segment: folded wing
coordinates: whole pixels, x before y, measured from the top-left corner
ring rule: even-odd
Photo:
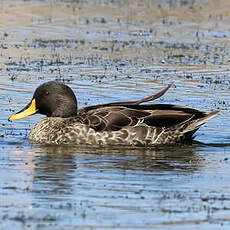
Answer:
[[[121,129],[127,126],[134,126],[141,122],[144,125],[155,127],[168,127],[176,125],[189,119],[198,119],[206,116],[206,113],[193,109],[173,105],[161,104],[156,104],[152,105],[138,105],[116,106],[110,106],[91,110],[85,113],[84,119],[80,121],[97,131],[116,131]]]

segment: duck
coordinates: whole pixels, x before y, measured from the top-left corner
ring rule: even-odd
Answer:
[[[11,121],[18,120],[36,114],[41,114],[47,116],[36,123],[31,130],[29,136],[30,143],[41,144],[53,144],[57,145],[62,144],[93,145],[117,145],[140,146],[152,146],[166,144],[191,143],[194,138],[194,133],[204,124],[209,120],[217,115],[220,111],[203,112],[193,108],[170,104],[159,104],[147,103],[163,96],[173,84],[171,84],[159,92],[139,100],[135,101],[116,102],[89,106],[81,108],[77,107],[77,99],[71,88],[65,84],[57,81],[50,81],[40,85],[35,91],[29,104],[20,111],[10,116],[8,120]]]

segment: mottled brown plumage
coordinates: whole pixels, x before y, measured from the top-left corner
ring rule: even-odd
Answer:
[[[160,92],[138,101],[124,102],[120,102],[91,106],[79,109],[77,107],[77,101],[75,95],[69,87],[61,83],[52,81],[44,84],[38,87],[35,92],[31,103],[18,113],[11,116],[8,120],[13,120],[20,119],[26,116],[38,113],[46,115],[47,117],[38,122],[32,129],[29,138],[32,142],[38,143],[63,144],[75,143],[75,144],[110,145],[116,144],[127,145],[140,145],[173,144],[183,142],[191,142],[194,132],[211,118],[217,115],[218,111],[215,111],[207,113],[191,108],[167,104],[147,104],[141,105],[142,103],[151,101],[160,97],[169,89],[171,85]],[[34,102],[34,107],[32,112],[29,110]]]

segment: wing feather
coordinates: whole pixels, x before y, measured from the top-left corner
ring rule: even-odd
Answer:
[[[161,104],[156,105],[146,105],[124,106],[115,106],[109,107],[99,108],[85,112],[84,117],[82,113],[81,116],[85,118],[81,121],[85,124],[88,125],[92,128],[97,131],[116,131],[121,129],[127,126],[135,126],[140,122],[148,126],[157,127],[168,127],[179,124],[191,118],[195,119],[203,117],[206,114],[197,110],[184,107]]]

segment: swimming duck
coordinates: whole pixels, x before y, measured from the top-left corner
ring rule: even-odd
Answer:
[[[142,103],[151,101],[160,97],[170,88],[170,85],[158,93],[137,101],[123,102],[119,102],[90,106],[78,109],[77,104],[77,100],[71,88],[62,83],[54,81],[50,81],[39,86],[35,91],[32,99],[26,107],[17,113],[13,114],[8,121],[18,120],[37,113],[48,116],[39,121],[32,129],[28,137],[32,143],[51,144],[70,144],[111,145],[142,145],[140,146],[163,144],[172,144],[184,142],[191,142],[193,138],[193,134],[204,124],[216,115],[220,111],[204,112],[192,108],[168,104],[142,104]]]

